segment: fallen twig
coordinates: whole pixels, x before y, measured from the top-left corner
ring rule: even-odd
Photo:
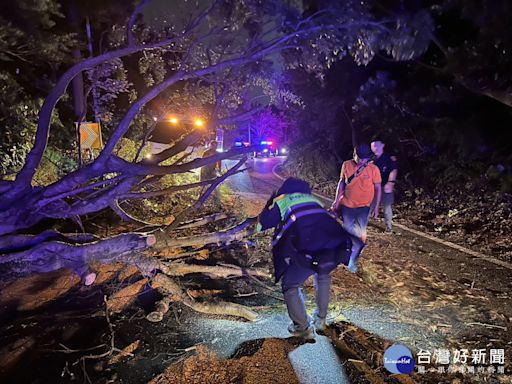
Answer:
[[[252,292],[248,293],[238,293],[232,297],[247,297],[254,296],[260,294],[257,292]]]
[[[185,229],[192,228],[204,225],[213,222],[228,218],[228,216],[224,213],[216,213],[197,219],[191,220],[182,224],[175,229]]]
[[[250,275],[247,275],[250,279],[260,286],[272,292],[273,293],[277,292],[277,290],[273,289],[262,282],[255,277]],[[262,294],[273,298],[277,300],[284,301],[284,299],[283,297],[275,296],[277,295],[262,292]]]
[[[58,345],[64,349],[58,350],[43,350],[46,352],[60,353],[69,354],[81,352],[86,352],[101,348],[105,346],[105,344],[101,344],[96,346],[84,349],[73,349],[69,348],[60,342]]]
[[[466,325],[471,326],[482,326],[488,328],[503,329],[501,330],[507,331],[507,327],[496,325],[484,323],[478,322],[471,322],[466,324]]]

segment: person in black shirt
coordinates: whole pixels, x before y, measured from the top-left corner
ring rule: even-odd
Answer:
[[[386,227],[386,232],[392,232],[392,206],[394,202],[394,188],[397,175],[397,168],[396,161],[384,151],[385,144],[379,140],[371,142],[371,149],[375,156],[374,163],[379,169],[381,173],[382,183],[382,191],[381,204],[383,207],[384,215],[384,219]]]

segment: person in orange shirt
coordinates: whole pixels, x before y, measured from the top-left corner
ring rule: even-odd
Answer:
[[[335,212],[342,217],[343,222],[343,226],[346,231],[359,238],[365,243],[367,236],[367,228],[369,216],[378,218],[381,195],[381,175],[378,167],[373,164],[370,160],[372,153],[369,146],[365,144],[360,144],[354,148],[353,159],[344,162],[341,169],[340,176],[335,199],[331,208]],[[361,249],[352,249],[352,253],[348,267],[350,271],[355,273],[357,270],[357,258],[360,253]],[[372,212],[370,212],[370,208],[372,201],[376,202]]]

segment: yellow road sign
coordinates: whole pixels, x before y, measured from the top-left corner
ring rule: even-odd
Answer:
[[[99,123],[87,122],[83,122],[81,123],[75,123],[77,126],[80,125],[80,143],[81,149],[102,149],[102,141],[101,128]]]

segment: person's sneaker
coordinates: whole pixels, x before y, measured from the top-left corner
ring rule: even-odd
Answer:
[[[348,271],[353,272],[351,273],[356,273],[358,269],[357,266],[357,260],[356,260],[351,257],[347,266]]]
[[[327,327],[327,323],[326,318],[319,317],[315,312],[314,317],[313,324],[316,331],[319,332],[325,332],[325,331]]]
[[[308,326],[305,330],[301,330],[297,329],[296,325],[292,322],[293,323],[290,323],[288,327],[288,331],[291,335],[305,339],[314,339],[315,337],[315,332],[313,327],[312,326]]]

